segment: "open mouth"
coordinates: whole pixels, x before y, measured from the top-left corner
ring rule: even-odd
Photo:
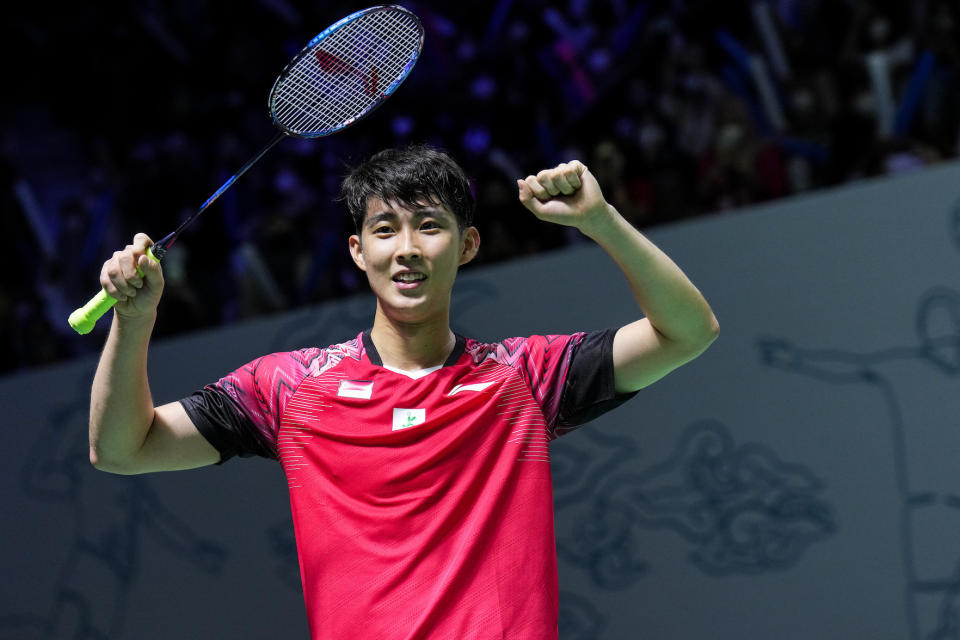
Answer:
[[[392,280],[402,287],[411,287],[416,285],[426,279],[427,275],[417,272],[402,272],[393,275]]]

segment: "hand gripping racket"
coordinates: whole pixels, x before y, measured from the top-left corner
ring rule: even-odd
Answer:
[[[393,93],[411,72],[422,50],[424,31],[420,21],[410,10],[394,5],[379,5],[355,12],[332,25],[315,37],[286,66],[276,80],[269,94],[268,104],[271,118],[280,131],[267,145],[245,164],[204,202],[202,206],[175,230],[148,249],[148,255],[159,262],[181,233],[242,175],[281,140],[288,136],[308,139],[326,136],[343,129],[370,113]],[[71,315],[67,321],[80,334],[91,332],[95,322],[117,302],[104,289]]]

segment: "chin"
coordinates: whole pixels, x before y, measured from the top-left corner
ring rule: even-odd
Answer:
[[[379,301],[379,305],[383,313],[390,319],[408,323],[413,323],[421,321],[430,315],[428,306],[423,300],[415,300],[403,298],[399,300],[395,299],[381,299]]]
[[[412,325],[425,324],[436,320],[440,317],[445,317],[448,312],[447,308],[441,304],[436,304],[436,300],[420,299],[413,299],[397,300],[380,301],[380,307],[384,316],[395,322]]]

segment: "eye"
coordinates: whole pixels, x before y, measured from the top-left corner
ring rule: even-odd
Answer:
[[[436,230],[442,228],[440,224],[433,220],[426,220],[421,223],[420,228],[422,230]]]
[[[392,228],[387,225],[383,224],[374,228],[372,232],[375,235],[386,235],[392,233]]]

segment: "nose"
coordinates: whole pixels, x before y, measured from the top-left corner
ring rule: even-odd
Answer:
[[[396,257],[401,262],[405,261],[418,260],[422,255],[421,251],[418,244],[417,234],[409,228],[405,228],[399,233]]]

